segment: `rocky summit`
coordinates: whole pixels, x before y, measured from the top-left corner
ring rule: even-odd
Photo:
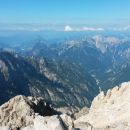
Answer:
[[[130,82],[126,82],[124,83],[123,83],[119,86],[117,86],[107,92],[106,95],[102,92],[96,97],[95,98],[92,103],[90,110],[88,114],[84,115],[75,121],[75,123],[82,122],[88,122],[93,125],[94,128],[98,130],[130,130],[130,93]]]
[[[31,125],[33,123],[32,120],[32,119],[36,117],[36,115],[47,116],[47,115],[50,116],[56,114],[57,112],[51,108],[51,106],[41,98],[37,98],[21,96],[22,95],[18,96],[17,96],[10,100],[6,103],[1,106],[0,109],[0,125],[3,126],[8,126],[10,128],[20,128],[24,126]]]
[[[85,128],[84,130],[94,130],[92,129],[93,127],[88,123],[84,123],[78,124],[80,123],[74,124],[74,119],[70,117],[70,116],[66,114],[62,114],[54,110],[49,103],[45,102],[43,98],[27,97],[19,95],[11,99],[0,107],[0,130],[76,130],[80,129]]]
[[[130,90],[130,82],[127,82],[123,83],[119,86],[117,86],[110,90],[105,94],[104,92],[100,92],[100,94],[94,98],[94,99],[90,108],[90,110],[86,107],[82,109],[78,112],[80,113],[76,113],[73,115],[66,114],[58,111],[54,108],[42,98],[19,96],[17,96],[11,99],[0,107],[0,130],[130,130],[130,94],[129,96]]]

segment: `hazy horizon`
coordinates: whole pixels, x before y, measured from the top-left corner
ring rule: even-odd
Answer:
[[[120,31],[129,30],[130,28],[130,20],[129,16],[130,8],[129,9],[130,1],[128,0],[108,0],[110,1],[102,0],[75,0],[70,0],[72,1],[66,0],[57,0],[53,1],[49,0],[45,1],[39,0],[40,1],[30,0],[26,1],[26,0],[19,1],[15,0],[2,0],[0,6],[0,30],[25,30],[38,31],[42,30],[75,31],[98,31],[113,30]]]

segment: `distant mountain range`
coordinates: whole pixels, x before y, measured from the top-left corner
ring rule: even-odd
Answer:
[[[39,37],[38,39],[31,42],[26,42],[29,44],[18,44],[18,46],[1,44],[1,48],[0,57],[0,89],[0,93],[3,93],[0,95],[1,103],[18,94],[37,96],[41,96],[59,107],[70,106],[77,107],[90,106],[92,99],[98,94],[100,89],[106,92],[108,89],[120,84],[121,83],[130,80],[130,40],[127,36],[103,35],[92,35],[83,37],[58,40],[58,39],[45,40]]]
[[[124,78],[123,74],[125,69],[129,68],[130,64],[130,40],[128,37],[122,36],[111,36],[95,35],[91,37],[84,37],[80,39],[76,40],[65,40],[64,42],[48,45],[47,42],[42,42],[36,43],[32,49],[26,52],[27,55],[32,55],[36,57],[40,57],[44,56],[50,59],[57,61],[57,60],[68,61],[71,63],[78,65],[83,70],[91,75],[96,80],[98,85],[105,91],[106,91],[110,88],[121,83],[121,82],[128,81],[130,78],[126,76],[128,78]],[[119,79],[115,77],[120,77]],[[129,74],[129,70],[127,70],[128,72]],[[118,75],[120,72],[120,76]]]

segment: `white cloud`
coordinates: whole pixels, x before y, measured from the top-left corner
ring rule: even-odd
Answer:
[[[103,28],[99,28],[89,27],[83,27],[83,29],[81,30],[86,31],[104,31],[104,29]]]
[[[68,25],[66,25],[64,31],[67,31],[65,32],[69,31],[73,31],[73,29]]]
[[[70,25],[66,25],[64,31],[104,31],[104,28],[100,28],[92,27],[85,27],[87,26],[83,27],[78,27],[80,28],[73,27],[73,29]]]

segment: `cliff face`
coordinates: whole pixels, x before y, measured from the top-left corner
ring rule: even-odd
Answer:
[[[79,122],[83,121],[84,122],[88,122],[94,126],[94,128],[99,128],[105,130],[125,130],[130,129],[130,93],[130,82],[125,82],[127,83],[123,83],[119,86],[117,86],[111,90],[108,90],[107,94],[106,95],[102,92],[96,97],[95,98],[92,103],[89,113],[90,114],[86,114],[88,115],[83,116],[76,121],[74,122]]]

